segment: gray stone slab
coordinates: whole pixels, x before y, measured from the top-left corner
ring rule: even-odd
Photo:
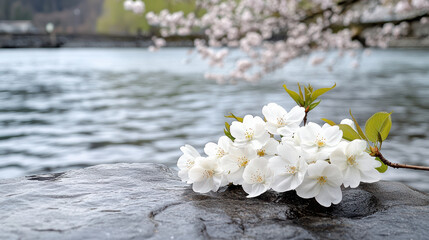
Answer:
[[[344,189],[343,194],[343,201],[338,205],[327,208],[322,207],[313,200],[300,199],[293,191],[280,194],[273,192],[268,192],[255,199],[248,199],[240,187],[228,187],[217,193],[203,194],[194,193],[189,186],[181,182],[176,176],[175,172],[162,165],[150,164],[115,164],[113,165],[101,165],[59,174],[41,175],[0,181],[0,239],[193,239],[387,239],[426,239],[429,235],[429,196],[397,182],[381,182],[373,184],[364,184],[356,189]]]

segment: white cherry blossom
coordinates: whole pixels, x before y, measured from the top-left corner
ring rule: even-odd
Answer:
[[[193,191],[201,193],[206,193],[210,191],[218,191],[219,187],[223,186],[227,183],[224,177],[223,172],[218,163],[218,159],[211,157],[198,157],[195,162],[194,166],[189,170],[189,183],[192,183]]]
[[[260,148],[256,150],[259,157],[266,157],[268,158],[274,156],[276,153],[277,155],[277,148],[279,144],[280,143],[276,140],[272,138],[269,138],[265,145]]]
[[[194,166],[196,158],[201,157],[197,150],[193,147],[190,145],[185,145],[180,148],[183,154],[178,160],[177,165],[179,169],[178,175],[181,179],[183,181],[188,181],[189,177],[188,175],[188,171]]]
[[[125,0],[123,3],[124,9],[128,11],[132,11],[134,7],[134,2],[131,0]]]
[[[340,122],[340,124],[344,124],[348,125],[354,129],[356,132],[356,127],[354,121],[350,119],[346,119],[348,118],[344,119]]]
[[[230,129],[231,135],[235,138],[234,143],[239,146],[245,145],[249,143],[256,149],[260,149],[265,145],[269,138],[269,133],[265,129],[265,122],[258,116],[254,117],[251,115],[247,115],[243,118],[243,122],[235,121],[231,124]]]
[[[309,153],[314,154],[318,153],[316,160],[323,160],[328,159],[330,153],[336,149],[336,147],[340,142],[342,138],[342,132],[338,126],[331,126],[328,124],[324,124],[322,128],[317,123],[310,122],[305,126],[300,128],[297,132],[300,141],[300,145],[303,149]]]
[[[314,152],[310,151],[307,151],[302,149],[301,152],[301,153],[307,164],[313,164],[320,160],[322,160],[326,159],[326,153],[318,151]],[[346,140],[341,140],[344,141]]]
[[[304,179],[300,186],[296,188],[297,195],[303,198],[310,198],[315,197],[316,201],[323,206],[328,207],[332,204],[338,204],[342,199],[342,193],[340,187],[342,183],[342,175],[340,169],[336,165],[330,164],[325,161],[317,161],[317,162],[308,166],[307,174]]]
[[[144,12],[145,10],[145,6],[144,2],[143,2],[140,0],[136,0],[133,2],[132,11],[136,14],[140,14]]]
[[[272,134],[276,134],[285,136],[289,136],[293,134],[299,127],[300,123],[302,122],[305,115],[305,109],[302,107],[296,106],[288,113],[284,108],[279,105],[275,103],[270,103],[262,108],[262,112],[267,122],[266,125],[266,129]]]
[[[396,15],[400,16],[406,13],[416,11],[424,13],[429,12],[429,4],[427,0],[365,1],[365,7],[360,6],[363,1],[307,0],[304,8],[298,1],[292,0],[195,0],[195,8],[201,10],[199,15],[193,11],[186,14],[182,11],[172,12],[166,9],[162,10],[157,13],[149,12],[145,16],[149,24],[158,28],[162,37],[190,35],[203,32],[205,37],[195,41],[195,50],[212,65],[223,66],[225,62],[235,62],[235,67],[228,67],[232,70],[216,74],[211,73],[204,75],[215,80],[224,79],[234,81],[238,78],[248,81],[254,81],[269,73],[282,68],[293,59],[317,51],[329,52],[330,49],[357,49],[363,46],[357,39],[362,39],[366,45],[385,48],[391,40],[407,35],[411,29],[408,18],[399,18],[394,22],[378,22],[380,16]],[[124,5],[125,9],[139,13],[144,12],[144,3],[140,0],[135,1],[125,0]],[[235,47],[241,51],[240,55],[230,53],[218,55],[222,46]],[[365,27],[364,31],[356,32],[351,26],[363,23],[377,23],[370,27]],[[327,58],[329,53],[324,56],[309,59],[322,65],[323,59]],[[339,26],[338,31],[332,31],[333,26]],[[336,64],[329,64],[330,69]],[[274,42],[272,36],[276,35]],[[337,58],[341,57],[340,53]]]
[[[272,189],[278,192],[283,192],[288,191],[294,189],[300,185],[305,177],[308,166],[306,162],[302,157],[296,147],[288,143],[283,143],[278,146],[278,156],[272,157],[269,161],[269,168],[273,171],[274,177],[272,185]]]
[[[367,147],[367,143],[362,140],[356,139],[351,142],[347,143],[342,143],[335,151],[331,153],[330,158],[331,163],[339,167],[342,172],[344,178],[343,183],[345,187],[349,187],[354,188],[358,186],[362,182],[372,183],[380,180],[380,173],[374,168],[380,167],[381,163],[373,158],[365,151]]]
[[[237,147],[231,147],[228,155],[226,155],[220,159],[220,163],[225,175],[226,175],[228,181],[234,184],[242,184],[243,180],[243,172],[246,166],[252,161],[258,157],[256,150],[249,145],[247,145],[239,148]]]
[[[204,152],[209,156],[211,156],[219,159],[228,154],[229,150],[232,146],[233,143],[232,140],[225,136],[221,136],[223,137],[220,137],[217,144],[212,142],[210,142],[205,145]]]
[[[244,181],[242,185],[244,191],[250,195],[246,196],[249,198],[258,196],[270,189],[270,185],[272,180],[272,173],[268,166],[268,160],[263,157],[252,160],[245,169],[243,173],[243,177]]]

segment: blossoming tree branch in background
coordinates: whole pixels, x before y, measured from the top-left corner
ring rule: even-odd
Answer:
[[[379,47],[384,48],[388,46],[389,41],[406,35],[411,31],[409,21],[419,21],[424,24],[429,22],[429,0],[381,0],[369,1],[347,0],[307,0],[303,1],[289,0],[195,0],[197,10],[186,15],[182,11],[172,13],[167,10],[163,10],[159,13],[147,12],[146,17],[150,25],[159,28],[160,37],[153,37],[154,45],[150,50],[155,50],[167,44],[163,38],[171,36],[202,35],[201,39],[196,39],[194,43],[196,51],[213,66],[223,66],[226,58],[235,62],[233,70],[227,73],[207,73],[206,77],[222,82],[233,79],[243,79],[249,81],[256,81],[266,74],[282,67],[291,60],[315,50],[341,49],[340,56],[343,49],[355,49],[363,47]],[[125,0],[124,5],[125,9],[140,13],[144,13],[144,3],[140,0]],[[229,48],[238,48],[244,53],[239,57],[230,55]],[[313,64],[319,64],[324,61],[324,57],[317,57],[311,60]],[[330,62],[327,67],[332,68],[335,62]]]
[[[236,119],[231,124],[225,123],[224,136],[220,137],[218,143],[208,142],[203,150],[207,156],[201,156],[196,149],[189,145],[181,147],[183,154],[178,160],[179,176],[182,180],[192,185],[195,192],[205,193],[216,190],[229,184],[240,185],[249,197],[256,197],[271,189],[278,192],[295,190],[298,196],[305,198],[314,198],[320,205],[328,207],[332,204],[338,204],[342,199],[341,186],[353,188],[358,187],[361,182],[372,183],[380,180],[380,174],[386,171],[388,166],[396,168],[409,168],[429,171],[429,167],[416,166],[393,163],[384,158],[380,151],[383,141],[387,138],[392,125],[390,113],[378,112],[368,119],[363,131],[351,113],[351,119],[344,119],[339,124],[327,119],[323,119],[326,123],[322,126],[312,122],[305,123],[308,112],[315,108],[320,102],[317,98],[336,87],[317,89],[313,89],[310,85],[302,86],[298,84],[298,93],[283,86],[287,92],[298,104],[288,112],[276,103],[270,103],[262,108],[263,119],[258,116],[247,115],[242,118],[232,114],[225,117]]]

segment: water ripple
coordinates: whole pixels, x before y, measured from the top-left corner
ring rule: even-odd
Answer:
[[[325,87],[337,82],[337,87],[333,93],[325,96],[319,108],[310,114],[309,119],[320,123],[319,118],[328,117],[337,121],[348,116],[348,109],[352,109],[355,116],[362,122],[376,111],[394,111],[392,133],[384,146],[385,155],[394,161],[429,165],[428,137],[429,119],[429,53],[422,51],[400,50],[374,51],[373,55],[363,58],[360,69],[354,70],[348,67],[352,60],[344,60],[330,72],[323,66],[309,67],[305,59],[297,60],[276,74],[269,76],[259,84],[218,85],[202,79],[202,72],[207,70],[205,64],[196,59],[189,65],[179,64],[186,55],[186,49],[166,49],[154,55],[141,49],[62,49],[57,51],[47,50],[5,50],[0,52],[0,100],[3,104],[0,110],[0,178],[19,176],[43,172],[55,172],[104,163],[131,162],[156,162],[174,166],[180,154],[179,147],[187,142],[202,150],[207,141],[215,141],[222,133],[225,113],[232,112],[238,115],[250,114],[261,115],[261,107],[270,102],[276,102],[290,109],[294,104],[280,87],[284,82],[292,87],[297,81],[311,83],[317,87]],[[425,191],[429,191],[429,176],[421,172],[401,170],[389,170],[383,177],[405,182]]]

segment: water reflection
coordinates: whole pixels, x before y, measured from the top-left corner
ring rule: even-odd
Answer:
[[[182,64],[187,49],[167,49],[153,55],[142,49],[61,49],[57,50],[8,50],[0,52],[0,99],[3,104],[0,110],[0,177],[4,178],[50,171],[59,171],[103,163],[128,162],[157,162],[173,166],[180,155],[179,147],[187,142],[201,149],[207,141],[215,141],[222,133],[225,113],[232,112],[241,115],[248,113],[259,114],[263,105],[269,102],[276,102],[290,109],[293,105],[280,87],[284,83],[309,82],[318,87],[325,87],[337,82],[337,88],[325,97],[319,108],[310,114],[310,120],[317,121],[323,117],[339,120],[347,117],[350,107],[361,123],[376,111],[393,111],[393,125],[389,141],[384,144],[384,155],[393,161],[429,165],[428,137],[429,119],[429,52],[418,50],[398,50],[374,51],[372,55],[363,57],[360,68],[354,70],[350,68],[351,60],[347,58],[337,64],[331,73],[324,66],[310,67],[304,59],[295,61],[276,74],[269,76],[259,84],[217,85],[202,79],[202,73],[207,67],[196,56],[189,65]],[[429,173],[406,170],[389,170],[384,178],[406,182],[419,189],[429,191]]]

